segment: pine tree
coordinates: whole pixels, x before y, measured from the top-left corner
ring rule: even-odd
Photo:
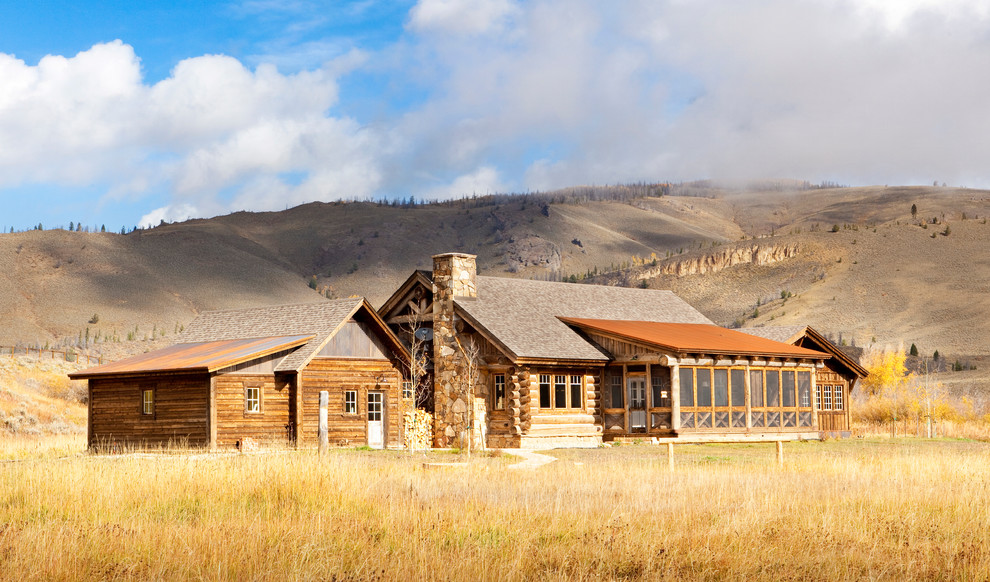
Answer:
[[[918,356],[919,353],[917,348],[915,344],[913,343],[912,342],[909,352],[910,356],[914,357]]]

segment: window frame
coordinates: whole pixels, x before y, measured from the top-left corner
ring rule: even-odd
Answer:
[[[259,383],[244,383],[244,413],[252,415],[263,413],[263,385]],[[256,397],[251,399],[251,392],[256,390]],[[256,406],[252,407],[252,402],[254,402]]]
[[[155,396],[156,388],[141,387],[141,393],[140,408],[141,418],[148,419],[154,419],[156,415],[156,409],[157,409]],[[150,394],[150,401],[145,397]],[[150,403],[150,413],[148,410],[148,406]]]
[[[401,390],[402,398],[405,400],[412,400],[415,395],[412,388],[412,380],[403,380],[402,383]]]
[[[344,395],[343,414],[357,416],[359,413],[357,390],[345,390]],[[348,397],[354,397],[352,399]]]
[[[577,374],[567,374],[568,388],[568,409],[584,410],[584,379],[583,375]],[[577,403],[574,402],[576,395],[577,397]]]
[[[505,410],[507,406],[506,399],[506,382],[504,373],[500,373],[496,374],[492,374],[492,387],[493,409],[498,410]]]
[[[844,387],[842,384],[834,385],[834,390],[833,409],[831,410],[838,411],[843,411],[844,399]]]

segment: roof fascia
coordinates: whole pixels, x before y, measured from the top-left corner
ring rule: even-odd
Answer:
[[[432,292],[432,280],[428,279],[421,271],[415,270],[383,304],[377,311],[381,319],[386,319],[391,312],[401,305],[401,302],[415,286],[417,283],[421,284]]]
[[[214,365],[206,368],[209,373],[212,373],[222,369],[237,365],[257,359],[282,351],[293,348],[297,348],[307,343],[317,336],[311,335],[305,338],[249,354],[243,357],[223,363],[223,365]]]
[[[805,335],[817,343],[822,349],[831,354],[854,373],[861,378],[867,377],[869,373],[866,369],[835,346],[814,328],[808,326],[805,330]]]

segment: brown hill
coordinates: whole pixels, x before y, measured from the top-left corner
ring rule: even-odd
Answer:
[[[454,250],[478,253],[482,273],[533,278],[591,277],[595,282],[672,288],[719,323],[748,325],[808,323],[837,338],[858,344],[915,342],[922,351],[973,357],[990,355],[990,345],[980,340],[990,315],[990,297],[987,293],[990,192],[933,187],[812,189],[775,184],[756,189],[727,189],[705,184],[675,186],[659,198],[655,187],[582,189],[532,196],[489,198],[410,207],[363,203],[314,203],[275,213],[244,213],[167,225],[126,235],[52,231],[0,234],[0,267],[7,276],[0,281],[0,344],[53,342],[86,334],[122,340],[95,344],[105,350],[153,335],[164,341],[202,310],[274,303],[320,301],[322,296],[306,286],[315,274],[320,290],[335,296],[362,294],[379,304],[413,268],[429,268],[431,253]]]

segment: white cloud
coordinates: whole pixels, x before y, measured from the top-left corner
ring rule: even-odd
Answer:
[[[410,11],[409,27],[418,32],[440,32],[453,35],[473,35],[501,31],[511,17],[518,13],[519,9],[515,3],[510,0],[421,0]]]
[[[475,195],[482,196],[506,191],[504,185],[500,182],[497,169],[490,166],[483,166],[470,173],[459,176],[450,183],[446,185],[429,189],[424,195],[429,199],[451,199]]]

